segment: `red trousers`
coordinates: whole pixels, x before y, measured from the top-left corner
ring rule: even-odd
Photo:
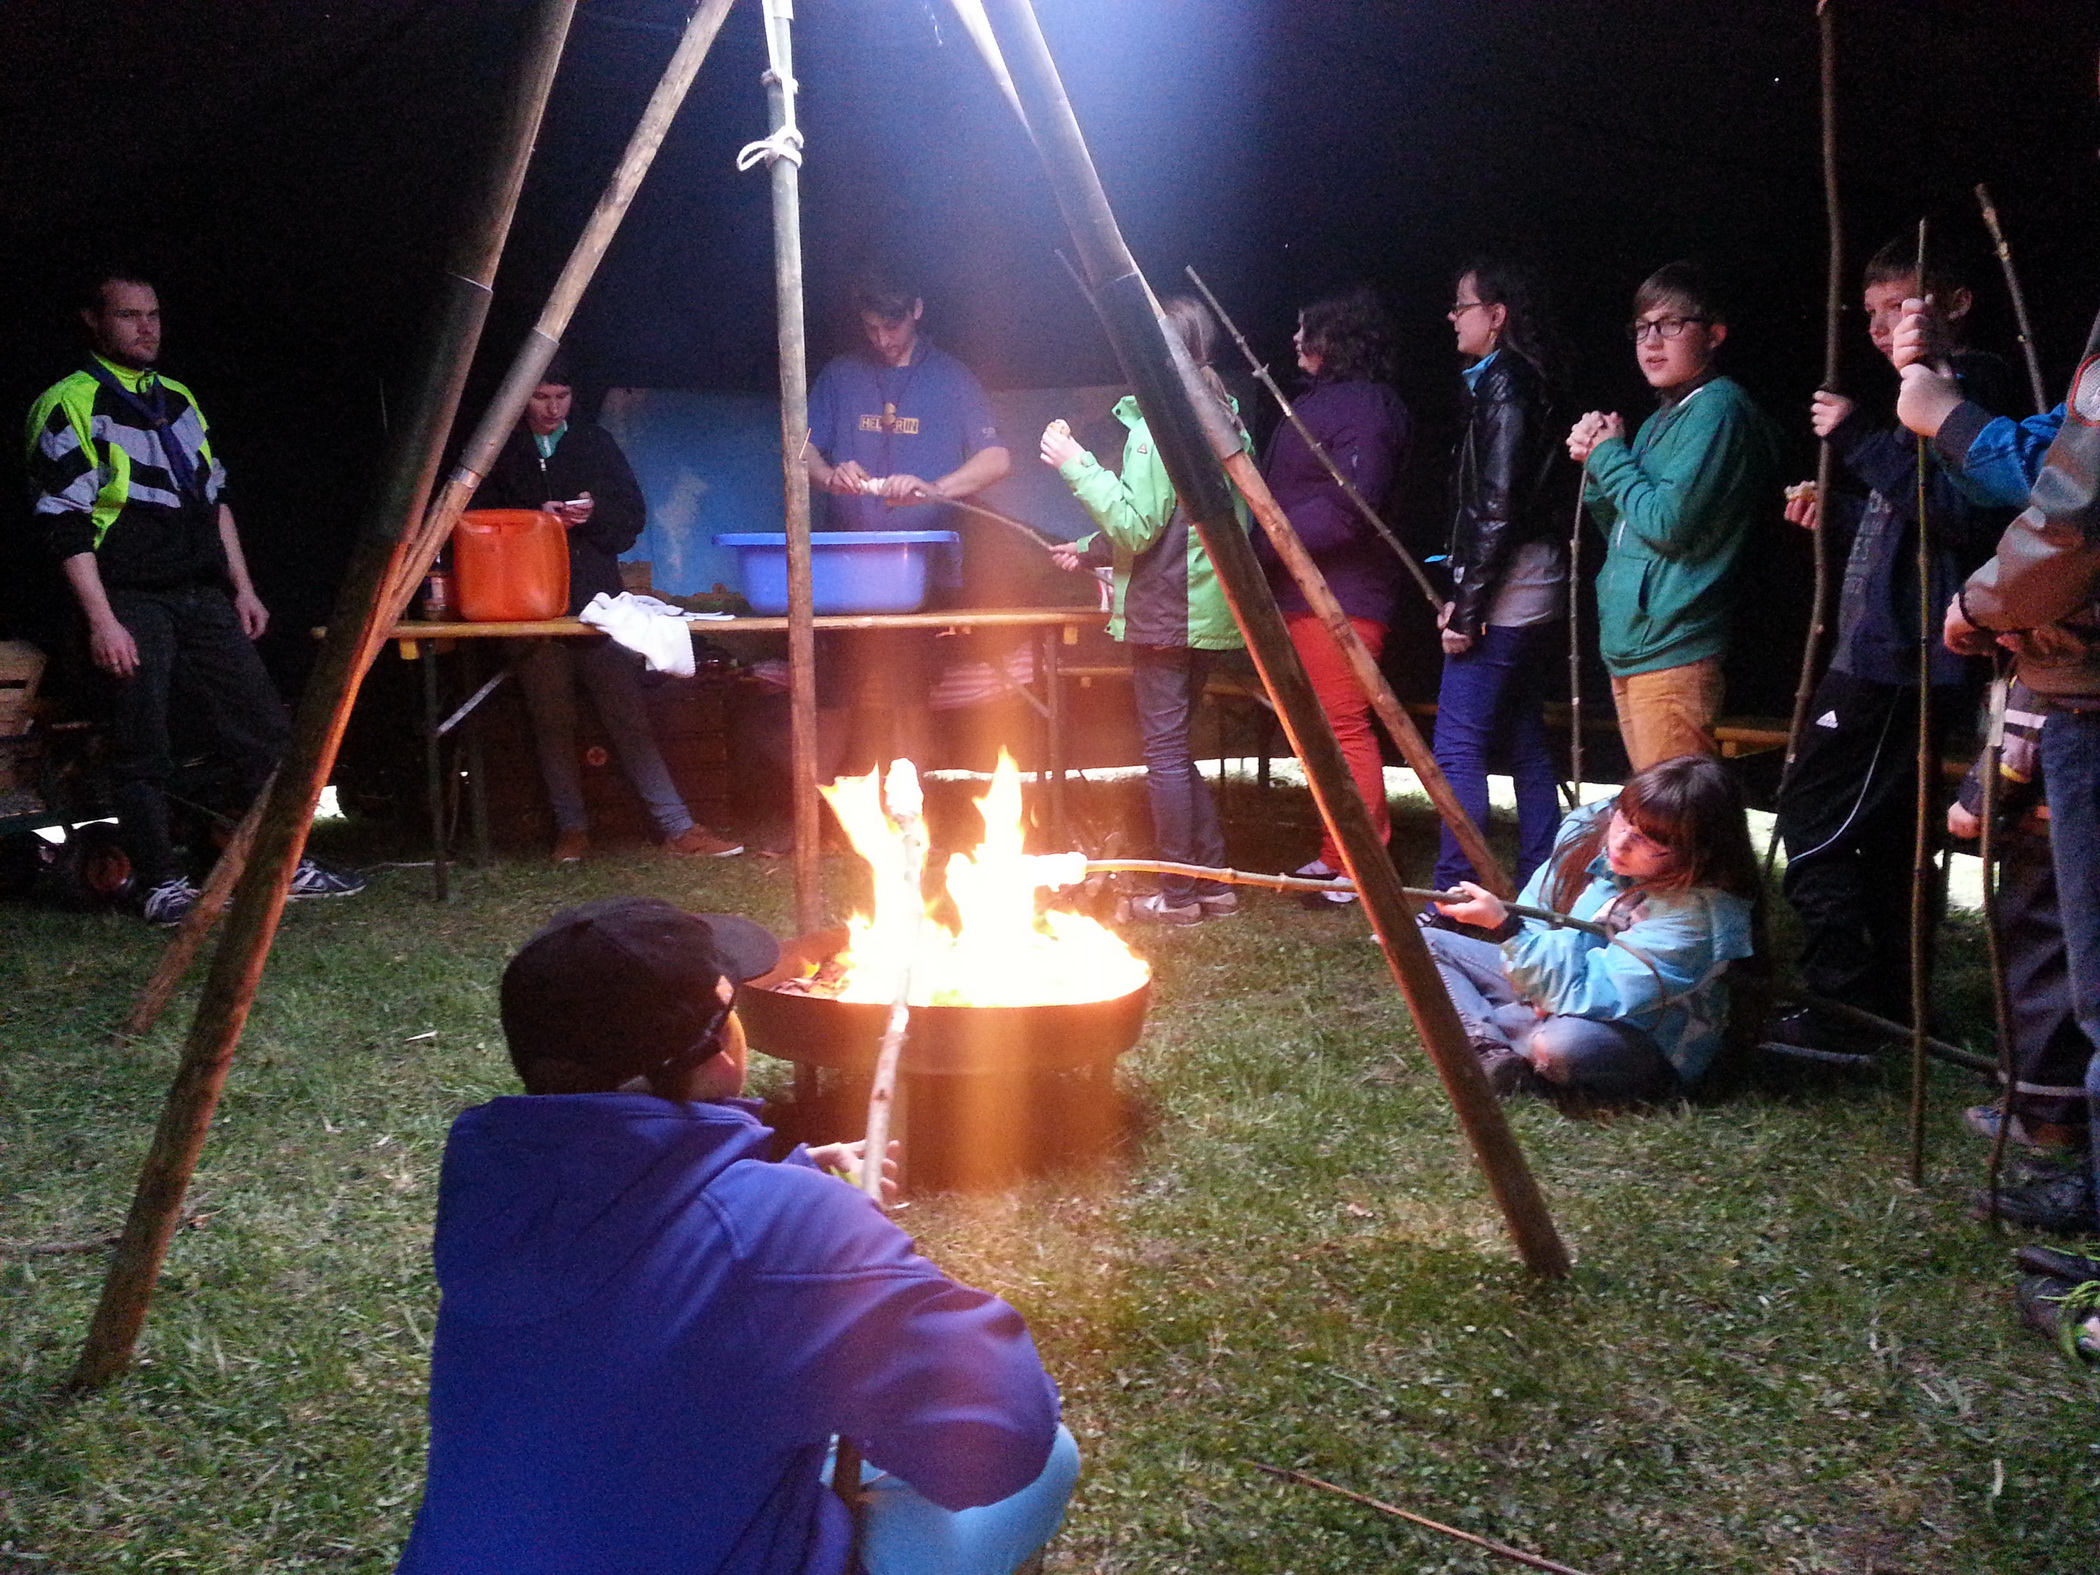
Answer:
[[[1315,614],[1287,614],[1287,627],[1313,688],[1330,723],[1381,843],[1390,831],[1380,742],[1371,716],[1369,697],[1358,681],[1339,645]],[[1387,631],[1385,624],[1353,617],[1350,624],[1375,661],[1381,652]],[[1320,860],[1336,872],[1344,868],[1340,852],[1330,833],[1323,835]]]

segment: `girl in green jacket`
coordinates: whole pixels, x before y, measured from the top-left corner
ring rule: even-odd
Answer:
[[[1200,538],[1177,499],[1135,398],[1126,396],[1113,411],[1129,431],[1120,477],[1110,472],[1074,440],[1065,421],[1053,421],[1042,436],[1041,458],[1060,473],[1099,529],[1051,555],[1067,571],[1111,563],[1114,574],[1110,636],[1131,646],[1133,694],[1142,741],[1157,854],[1165,861],[1217,866],[1224,862],[1224,843],[1209,788],[1193,761],[1189,732],[1214,653],[1243,645]],[[1134,915],[1159,922],[1191,924],[1237,912],[1237,897],[1221,883],[1168,875],[1159,878],[1159,890],[1133,903]],[[1203,303],[1178,295],[1161,302],[1167,324],[1180,338],[1217,399],[1237,416],[1236,407],[1210,365],[1217,328]]]

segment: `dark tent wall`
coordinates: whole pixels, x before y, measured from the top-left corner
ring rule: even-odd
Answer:
[[[1454,376],[1443,309],[1454,264],[1484,247],[1529,252],[1554,274],[1584,355],[1582,401],[1637,415],[1648,406],[1619,333],[1631,287],[1657,262],[1693,254],[1722,265],[1738,288],[1734,368],[1811,454],[1799,412],[1819,370],[1822,233],[1816,160],[1814,0],[1627,0],[1605,8],[1557,0],[1038,0],[1045,26],[1137,254],[1163,289],[1192,261],[1279,362],[1298,304],[1362,280],[1385,290],[1403,322],[1402,388],[1423,424],[1407,527],[1434,544]],[[89,257],[136,256],[164,282],[170,371],[198,387],[236,471],[243,522],[283,631],[273,656],[290,677],[328,596],[463,188],[527,9],[522,0],[369,0],[332,8],[286,0],[165,0],[130,8],[13,0],[0,25],[0,398],[16,410],[75,357],[65,289]],[[803,0],[798,11],[811,338],[819,359],[848,341],[839,297],[853,268],[882,253],[920,270],[933,331],[999,387],[1071,387],[1115,378],[1092,318],[1052,253],[1065,236],[1026,147],[943,0]],[[1941,234],[1979,237],[1970,186],[1990,181],[2021,254],[2053,381],[2062,381],[2095,300],[2094,62],[2100,15],[2086,0],[1837,0],[1843,44],[1844,166],[1855,261],[1929,205]],[[773,385],[770,234],[764,177],[733,172],[734,152],[763,126],[758,11],[738,6],[570,337],[586,384],[764,390]],[[555,273],[684,21],[679,0],[585,0],[501,281],[490,346],[505,358]],[[1733,676],[1735,709],[1783,710],[1808,554],[1775,514],[1752,571],[1762,623]],[[1889,390],[1852,321],[1848,385],[1871,399]],[[1980,337],[2011,349],[1996,281],[1984,287]],[[1418,691],[1433,666],[1403,639],[1399,661]],[[13,444],[0,472],[18,506]],[[1033,434],[1010,434],[1026,464]]]

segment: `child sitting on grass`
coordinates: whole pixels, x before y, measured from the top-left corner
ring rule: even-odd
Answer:
[[[444,1156],[434,1250],[442,1297],[432,1352],[428,1488],[399,1569],[405,1575],[844,1575],[849,1563],[849,1515],[825,1484],[827,1443],[838,1434],[864,1453],[862,1568],[870,1575],[1006,1575],[1032,1560],[1059,1525],[1079,1457],[1022,1318],[999,1299],[945,1277],[861,1192],[824,1171],[858,1167],[860,1145],[833,1145],[766,1162],[767,1131],[742,1099],[746,1046],[732,1003],[735,985],[772,970],[779,952],[771,936],[742,918],[689,915],[660,900],[615,897],[561,912],[511,959],[501,983],[502,1026],[526,1092],[466,1110],[453,1125]]]
[[[1724,1037],[1729,963],[1752,956],[1760,881],[1739,790],[1719,762],[1702,754],[1661,761],[1636,775],[1612,798],[1581,807],[1563,821],[1552,858],[1532,875],[1519,901],[1603,925],[1613,938],[1511,916],[1502,901],[1476,883],[1462,882],[1468,901],[1437,905],[1448,917],[1493,933],[1494,941],[1428,928],[1423,932],[1459,1016],[1497,1091],[1570,1091],[1609,1101],[1658,1100],[1690,1089],[1707,1072]]]

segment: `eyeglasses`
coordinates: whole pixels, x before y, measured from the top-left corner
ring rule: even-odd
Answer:
[[[1711,320],[1701,317],[1686,316],[1637,321],[1628,325],[1626,331],[1628,339],[1637,344],[1654,335],[1666,340],[1674,340],[1680,337],[1689,325],[1694,323],[1705,324]]]
[[[1496,303],[1477,301],[1456,302],[1446,313],[1447,319],[1455,322],[1467,312],[1476,309],[1485,308]]]

